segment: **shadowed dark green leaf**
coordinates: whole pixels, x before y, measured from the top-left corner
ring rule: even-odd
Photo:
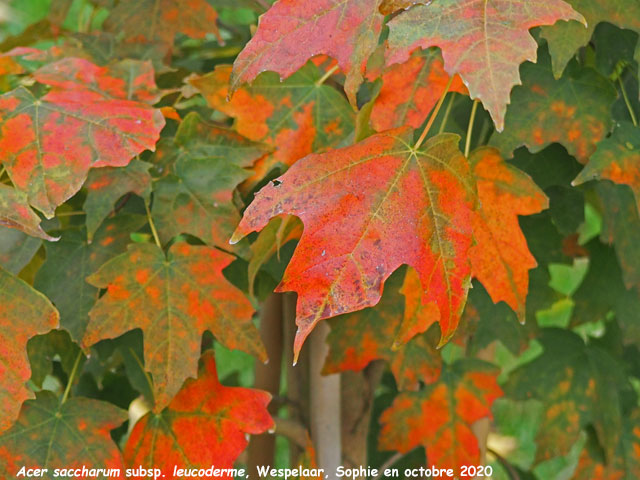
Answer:
[[[46,260],[36,274],[35,286],[49,297],[60,311],[61,319],[61,326],[71,334],[72,339],[79,342],[83,336],[89,319],[87,314],[99,296],[99,290],[84,280],[109,259],[125,251],[130,241],[130,235],[144,225],[145,217],[137,216],[119,216],[106,220],[98,230],[92,243],[88,244],[85,228],[64,230],[60,242],[46,244]]]
[[[121,197],[130,192],[142,197],[148,202],[151,188],[150,164],[134,159],[125,167],[108,167],[90,170],[86,183],[87,195],[82,209],[86,212],[86,223],[89,242],[93,240],[94,234],[104,220],[114,209],[114,203]]]
[[[555,141],[561,144],[583,164],[595,150],[596,144],[608,134],[612,126],[610,109],[617,95],[616,90],[609,81],[592,69],[581,67],[576,63],[572,63],[563,76],[558,81],[553,77],[549,56],[545,49],[540,49],[538,63],[525,63],[521,68],[523,82],[513,90],[505,121],[505,128],[503,132],[494,134],[491,141],[508,158],[517,147],[524,145],[532,152],[536,153]]]
[[[37,394],[36,399],[25,402],[17,422],[13,427],[0,436],[0,477],[5,478],[18,478],[17,473],[22,466],[29,468],[47,468],[48,472],[41,478],[54,479],[54,469],[82,468],[83,464],[89,469],[124,469],[121,452],[111,438],[109,432],[127,419],[126,412],[108,403],[84,398],[70,398],[63,404],[52,392],[42,391]],[[93,478],[104,480],[114,477],[103,473]]]
[[[576,21],[560,22],[550,27],[542,27],[542,37],[547,40],[553,61],[553,70],[557,78],[561,75],[567,64],[576,53],[578,49],[588,43],[597,25],[601,22],[608,22],[623,28],[629,28],[640,32],[640,4],[635,0],[565,0],[586,18],[588,28]]]
[[[578,438],[582,428],[589,424],[593,424],[600,440],[607,452],[608,458],[612,458],[620,433],[622,422],[618,390],[625,386],[626,380],[617,361],[601,348],[587,345],[576,334],[560,329],[544,329],[539,337],[544,353],[531,362],[512,372],[505,388],[508,395],[517,400],[538,399],[543,402],[545,411],[537,437],[538,449],[536,457],[539,461],[566,454]]]
[[[233,202],[233,190],[251,174],[244,167],[249,167],[258,159],[271,150],[268,146],[253,142],[232,131],[204,123],[196,113],[191,113],[183,120],[172,143],[167,144],[158,154],[171,173],[155,181],[152,214],[161,239],[164,244],[182,232],[196,236],[208,244],[230,249],[228,241],[240,219],[239,213]]]

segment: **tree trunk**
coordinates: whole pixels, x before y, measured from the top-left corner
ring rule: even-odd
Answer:
[[[293,341],[297,328],[295,323],[296,295],[292,293],[283,293],[284,332],[284,354],[286,363],[288,408],[287,413],[289,419],[303,425],[308,429],[310,424],[309,419],[309,363],[308,346],[303,347],[300,353],[297,364],[293,366]],[[297,465],[303,450],[300,446],[289,442],[290,464]]]
[[[323,376],[321,372],[328,350],[326,339],[330,329],[326,322],[319,322],[315,327],[309,338],[310,346],[310,389],[311,411],[311,434],[317,457],[319,467],[323,468],[329,480],[337,479],[336,470],[341,463],[342,452],[341,443],[341,395],[340,374],[335,374]]]
[[[282,363],[283,341],[283,303],[282,294],[273,293],[264,302],[260,316],[260,333],[269,358],[267,365],[257,360],[255,366],[255,387],[269,392],[274,396],[279,395]],[[257,466],[273,466],[275,451],[275,438],[273,434],[266,433],[260,435],[252,436],[248,449],[248,466],[252,476],[258,476]],[[277,402],[272,402],[269,407],[269,411],[274,418],[277,413],[278,406]]]

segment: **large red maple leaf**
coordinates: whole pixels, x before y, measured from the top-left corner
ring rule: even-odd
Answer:
[[[304,340],[318,321],[374,305],[379,301],[385,280],[403,263],[413,266],[420,276],[424,305],[434,301],[439,309],[443,342],[455,331],[466,297],[470,275],[468,252],[471,245],[471,225],[475,200],[474,185],[468,162],[458,148],[459,136],[445,133],[432,138],[417,149],[411,146],[413,130],[404,128],[374,135],[352,146],[306,157],[295,164],[282,176],[262,189],[248,208],[231,241],[235,242],[250,232],[262,229],[272,217],[287,214],[298,216],[304,224],[304,232],[277,290],[298,292],[297,317],[298,331],[294,347],[298,353]]]
[[[197,379],[189,379],[164,411],[158,414],[150,412],[136,424],[125,446],[124,453],[126,466],[151,465],[162,470],[167,479],[185,478],[181,475],[174,476],[174,469],[208,468],[212,465],[220,469],[231,468],[236,458],[247,446],[246,434],[260,434],[275,426],[266,408],[271,398],[269,393],[259,390],[236,387],[227,387],[219,384],[213,352],[204,353],[202,368]],[[221,475],[222,478],[232,479],[233,475]]]

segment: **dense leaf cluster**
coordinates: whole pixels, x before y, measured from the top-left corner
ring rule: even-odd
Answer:
[[[0,478],[15,478],[20,468],[97,468],[158,467],[168,476],[178,468],[227,468],[253,461],[242,456],[249,434],[258,435],[284,424],[276,466],[316,465],[304,397],[293,391],[305,382],[306,339],[322,320],[330,324],[324,374],[343,372],[342,402],[360,399],[362,421],[359,459],[342,457],[357,464],[449,468],[490,463],[497,479],[634,479],[640,477],[640,136],[639,40],[640,6],[636,0],[314,0],[63,0],[8,0],[0,28]],[[286,354],[298,367],[286,367],[287,385],[269,393],[253,388],[253,360],[266,361],[264,313],[272,301],[295,303],[296,334],[284,334]]]

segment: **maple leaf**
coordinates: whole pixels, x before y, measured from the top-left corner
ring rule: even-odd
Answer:
[[[28,340],[27,347],[27,351],[31,368],[31,376],[30,381],[34,383],[37,387],[41,388],[47,375],[53,374],[53,365],[55,361],[58,361],[64,373],[69,377],[80,354],[82,353],[79,346],[72,340],[68,332],[64,330],[52,330],[43,335],[37,335]],[[84,357],[83,355],[76,368],[82,368]]]
[[[35,290],[22,280],[0,268],[0,306],[0,334],[0,431],[6,429],[16,417],[23,401],[32,397],[32,393],[26,388],[25,383],[30,378],[30,371],[26,349],[27,340],[34,335],[44,333],[58,326],[59,317],[58,313],[45,296]]]
[[[256,163],[253,183],[259,181],[278,163],[289,166],[308,154],[339,145],[353,133],[355,116],[353,110],[339,92],[331,86],[317,83],[321,78],[321,71],[313,63],[309,63],[282,83],[274,73],[263,73],[251,85],[239,88],[231,99],[227,101],[231,67],[226,65],[217,66],[213,73],[200,77],[190,77],[187,83],[205,96],[209,106],[234,118],[236,131],[251,140],[263,142],[275,149],[275,153]]]
[[[6,270],[14,274],[18,274],[31,260],[39,249],[43,241],[39,238],[30,236],[16,229],[0,226],[0,266]]]
[[[617,95],[615,89],[608,80],[592,69],[579,67],[575,62],[558,81],[553,77],[548,55],[544,49],[537,64],[525,63],[522,68],[523,85],[515,88],[512,97],[512,102],[507,112],[505,130],[491,138],[491,143],[499,148],[506,157],[518,147],[524,145],[533,153],[540,151],[553,142],[558,142],[581,163],[585,163],[595,150],[597,143],[605,137],[612,127],[611,106]]]
[[[640,34],[640,5],[637,1],[621,0],[566,0],[573,8],[581,13],[587,22],[585,26],[573,21],[556,25],[552,28],[542,26],[541,35],[547,41],[553,62],[553,70],[556,77],[560,77],[568,63],[580,47],[587,45],[597,25],[601,22],[607,22],[622,28],[634,30]]]
[[[472,98],[479,99],[490,114],[498,131],[503,131],[506,106],[509,102],[509,94],[513,86],[520,83],[519,65],[526,60],[536,62],[537,44],[528,32],[531,27],[554,24],[558,20],[576,20],[584,22],[584,18],[562,0],[534,1],[490,0],[439,0],[426,5],[418,5],[399,15],[388,22],[390,30],[387,58],[389,63],[400,63],[406,61],[414,48],[441,47],[445,69],[450,75],[459,74],[467,86]]]
[[[597,182],[595,188],[603,210],[603,222],[600,237],[603,242],[613,245],[617,254],[622,272],[625,285],[627,289],[640,286],[640,251],[637,247],[640,241],[640,217],[633,194],[627,186],[616,185],[607,181]]]
[[[440,317],[437,305],[433,302],[424,305],[420,277],[416,271],[411,268],[407,270],[400,292],[405,296],[405,304],[402,321],[394,340],[393,349],[406,343],[416,335],[427,331],[432,324],[438,321]]]
[[[479,206],[473,221],[473,231],[475,242],[469,252],[472,269],[472,275],[482,282],[494,302],[505,301],[518,315],[521,322],[525,321],[525,303],[528,290],[528,271],[537,266],[536,260],[529,251],[526,241],[518,223],[518,215],[532,215],[548,207],[548,199],[528,175],[505,162],[495,148],[485,147],[471,153],[470,159],[477,185]]]
[[[30,208],[26,196],[22,193],[7,185],[0,185],[0,225],[1,225],[19,230],[29,235],[51,241],[56,241],[57,238],[49,236],[40,226],[41,220],[39,216]]]
[[[230,82],[232,94],[242,82],[250,82],[262,72],[267,70],[277,72],[281,78],[287,78],[306,63],[312,57],[323,54],[333,57],[346,75],[345,90],[352,104],[356,104],[356,95],[358,88],[362,82],[367,60],[375,49],[382,29],[384,16],[377,10],[381,0],[318,0],[312,3],[302,0],[279,0],[261,17],[255,34],[236,58]]]
[[[85,278],[108,260],[126,251],[127,246],[130,242],[130,233],[138,230],[147,222],[143,215],[122,215],[106,220],[98,230],[92,244],[87,244],[87,232],[83,229],[64,229],[60,241],[45,247],[46,259],[37,272],[34,281],[35,288],[44,293],[56,306],[60,313],[60,323],[71,335],[73,339],[79,342],[83,337],[89,320],[88,313],[99,297],[100,290],[86,282]]]
[[[635,408],[628,417],[624,419],[619,442],[616,448],[616,454],[614,458],[608,460],[603,457],[601,447],[594,441],[595,445],[587,444],[580,457],[573,478],[577,479],[602,480],[622,480],[636,478],[640,475],[640,412]]]
[[[640,310],[640,297],[637,292],[636,288],[627,288],[624,283],[622,271],[613,248],[604,245],[596,239],[585,245],[589,258],[589,263],[587,272],[579,287],[571,297],[574,303],[572,319],[572,326],[598,319],[605,319],[610,312],[614,312],[618,324],[623,332],[625,340],[629,342],[640,342],[640,325],[638,325],[636,312]]]
[[[536,330],[538,326],[529,321],[524,325],[518,323],[517,317],[513,310],[504,303],[494,303],[484,286],[476,280],[472,285],[462,319],[460,323],[460,327],[451,341],[464,349],[468,355],[477,355],[497,341],[505,347],[514,355],[520,355],[528,346],[531,335],[531,330]]]
[[[423,124],[430,112],[444,92],[450,77],[445,71],[440,53],[436,48],[416,51],[405,63],[394,65],[386,69],[382,76],[382,86],[373,106],[371,114],[371,124],[375,130],[380,131],[407,125],[418,128]],[[448,91],[468,94],[467,90],[457,74]]]
[[[150,61],[141,61],[128,59],[113,63],[108,66],[98,66],[83,58],[69,58],[65,56],[40,68],[33,73],[34,79],[40,83],[66,90],[86,89],[106,97],[138,101],[152,105],[158,102],[162,95],[155,82],[155,71]]]
[[[489,364],[476,360],[459,360],[449,367],[443,368],[439,381],[427,386],[420,392],[400,393],[394,400],[392,405],[381,414],[380,421],[382,426],[379,437],[379,448],[386,450],[391,450],[405,453],[419,446],[425,447],[429,464],[438,468],[451,468],[458,473],[462,465],[476,465],[480,460],[480,452],[477,440],[471,429],[471,424],[482,418],[491,416],[491,406],[494,400],[502,396],[502,391],[497,383],[497,369]]]
[[[223,43],[217,27],[218,13],[206,0],[120,0],[104,23],[105,31],[118,33],[123,32],[127,41],[136,43],[149,42],[157,42],[168,48],[172,46],[176,33],[183,33],[194,38],[204,38],[209,31],[217,36],[219,43]]]
[[[107,167],[91,170],[85,183],[87,193],[83,208],[86,215],[86,222],[88,241],[92,242],[96,231],[113,210],[115,202],[127,193],[134,193],[148,201],[151,193],[151,177],[149,173],[150,164],[134,159],[125,167]]]
[[[127,418],[126,412],[106,402],[85,398],[71,398],[63,403],[50,391],[44,390],[36,394],[36,399],[26,401],[14,426],[0,436],[0,477],[5,478],[18,478],[17,473],[22,467],[48,469],[45,478],[54,479],[54,469],[73,469],[85,467],[89,469],[123,469],[122,455],[110,436],[110,431],[123,423]]]
[[[4,164],[15,187],[27,194],[30,203],[49,218],[53,216],[55,208],[76,193],[82,187],[90,167],[117,166],[126,166],[131,158],[147,149],[153,150],[165,121],[160,112],[143,103],[110,97],[113,92],[111,87],[113,79],[106,74],[99,79],[108,85],[105,94],[73,82],[60,82],[59,77],[52,80],[51,90],[41,98],[37,98],[23,86],[0,97],[0,125],[2,132],[0,139],[0,159]],[[74,66],[81,69],[91,64],[79,58],[47,66],[61,73]],[[41,81],[45,82],[51,80],[45,76]],[[74,89],[70,84],[77,85]]]
[[[418,151],[411,146],[413,131],[405,128],[374,135],[352,146],[320,154],[312,154],[294,164],[285,174],[263,188],[245,211],[243,218],[231,240],[235,242],[250,232],[262,229],[272,217],[288,213],[299,217],[304,225],[304,231],[277,291],[296,291],[298,295],[296,322],[298,326],[294,347],[295,353],[318,321],[374,305],[379,301],[385,280],[403,263],[414,267],[420,275],[424,304],[435,302],[439,309],[443,342],[453,334],[466,299],[470,270],[467,256],[471,243],[471,223],[475,199],[474,188],[467,161],[458,149],[459,136],[445,133],[431,138]]]
[[[585,167],[571,184],[579,185],[593,179],[607,179],[619,184],[628,185],[634,193],[639,213],[640,213],[640,129],[630,123],[624,122],[618,124],[612,134],[597,144],[596,150]]]
[[[257,331],[251,322],[252,307],[241,291],[232,286],[223,276],[222,270],[230,264],[234,257],[211,247],[174,243],[166,256],[158,246],[150,244],[130,244],[127,253],[111,259],[86,280],[97,288],[107,288],[107,293],[99,299],[90,312],[90,319],[83,341],[86,347],[106,338],[114,338],[134,328],[141,328],[145,338],[144,361],[154,380],[156,410],[160,410],[167,405],[186,378],[196,374],[202,333],[209,329],[222,344],[230,348],[237,348],[266,360],[266,355]]]
[[[434,382],[440,374],[442,360],[439,352],[435,349],[438,339],[433,337],[437,330],[430,330],[429,334],[418,335],[399,344],[398,335],[403,318],[403,303],[400,294],[400,287],[403,276],[394,273],[387,281],[381,301],[375,307],[330,319],[331,331],[327,338],[330,349],[323,368],[323,374],[335,373],[347,370],[359,371],[363,369],[372,361],[378,359],[388,360],[400,390],[417,390],[421,382],[430,383]],[[413,270],[410,270],[416,278],[418,284],[417,289],[420,298],[419,279]]]
[[[265,145],[252,142],[230,130],[206,124],[196,113],[190,113],[182,122],[172,143],[164,146],[160,154],[170,173],[155,182],[152,213],[161,240],[164,244],[180,233],[192,234],[208,244],[228,248],[228,240],[241,216],[233,203],[233,191],[250,173],[242,167],[248,167],[271,149]]]
[[[180,478],[184,476],[173,476],[174,466],[178,468],[207,468],[214,464],[216,468],[232,468],[235,460],[248,444],[246,434],[259,434],[275,427],[267,408],[271,397],[269,393],[254,389],[222,386],[219,382],[213,353],[209,351],[203,355],[201,369],[197,379],[188,379],[172,401],[161,413],[150,412],[135,425],[124,449],[125,462],[127,466],[152,465],[163,470],[169,479]],[[234,478],[228,474],[222,478]]]
[[[545,414],[537,435],[537,459],[542,460],[566,454],[578,438],[581,428],[592,423],[608,458],[613,458],[615,447],[618,442],[622,425],[619,394],[620,386],[627,382],[617,361],[604,350],[596,346],[586,345],[580,337],[569,331],[558,329],[544,329],[538,339],[543,347],[543,354],[516,370],[511,374],[505,390],[515,399],[537,398],[543,402]]]

